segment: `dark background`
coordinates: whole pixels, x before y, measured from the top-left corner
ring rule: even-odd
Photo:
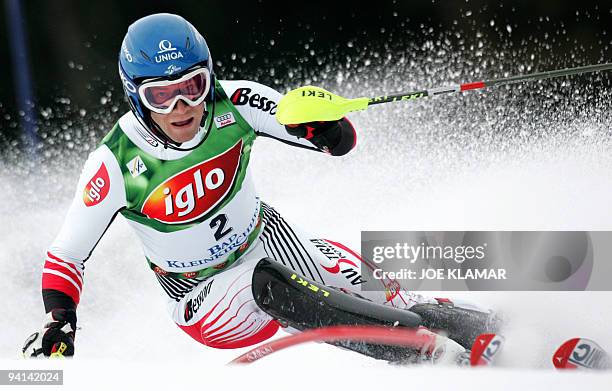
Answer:
[[[220,78],[249,78],[283,90],[303,84],[305,75],[289,73],[295,66],[314,74],[324,66],[343,63],[347,57],[367,57],[369,53],[394,52],[417,50],[426,55],[437,50],[441,39],[447,38],[446,46],[469,57],[477,40],[485,42],[483,50],[492,58],[501,54],[511,61],[507,70],[516,75],[525,63],[534,67],[531,71],[609,61],[609,28],[612,24],[612,1],[515,0],[502,2],[478,0],[345,2],[339,1],[278,2],[265,0],[251,1],[80,1],[58,0],[21,1],[26,44],[17,50],[29,54],[33,97],[31,114],[20,112],[14,81],[16,73],[28,72],[27,68],[14,69],[11,59],[10,34],[7,13],[9,0],[0,10],[0,56],[2,68],[0,83],[0,143],[15,143],[25,123],[33,123],[34,132],[41,134],[52,128],[70,127],[76,118],[88,116],[89,123],[99,121],[100,125],[88,130],[97,134],[108,128],[126,108],[116,69],[117,54],[123,37],[130,23],[147,14],[158,12],[178,13],[190,21],[207,39]],[[482,78],[501,76],[491,70],[473,75]],[[372,91],[376,95],[393,91]],[[471,81],[463,78],[452,82]],[[429,50],[426,42],[434,42]]]

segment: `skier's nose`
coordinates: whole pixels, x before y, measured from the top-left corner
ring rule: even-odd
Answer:
[[[179,114],[184,114],[187,110],[189,106],[184,102],[183,103],[182,99],[179,99],[176,104],[173,110],[174,113]]]

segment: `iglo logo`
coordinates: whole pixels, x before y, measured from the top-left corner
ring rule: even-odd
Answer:
[[[155,58],[156,63],[164,62],[170,60],[175,60],[179,58],[183,58],[182,53],[175,48],[169,40],[161,40],[158,45],[159,49],[158,54]]]
[[[103,201],[108,194],[110,187],[110,182],[107,169],[104,163],[103,163],[94,176],[90,179],[83,192],[83,200],[86,207],[94,206]]]
[[[189,222],[200,218],[219,204],[230,191],[238,170],[242,147],[242,140],[239,140],[234,146],[221,154],[187,169],[175,175],[154,189],[144,202],[141,212],[151,218],[167,224],[179,224]]]

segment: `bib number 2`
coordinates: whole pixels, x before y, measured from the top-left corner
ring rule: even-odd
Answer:
[[[211,220],[209,225],[211,229],[215,230],[214,235],[215,239],[218,241],[231,232],[232,232],[233,228],[227,225],[228,221],[226,214],[220,214]]]

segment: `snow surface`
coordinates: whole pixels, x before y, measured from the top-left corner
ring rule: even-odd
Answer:
[[[69,150],[46,145],[43,161],[32,161],[22,157],[0,162],[0,215],[1,323],[0,344],[0,368],[64,367],[67,388],[106,388],[126,383],[137,388],[179,387],[273,389],[367,389],[472,389],[478,387],[498,389],[605,389],[612,383],[611,373],[557,373],[551,367],[550,356],[558,344],[574,336],[591,337],[612,353],[611,312],[612,292],[465,292],[446,295],[464,298],[502,311],[510,321],[506,332],[507,342],[496,369],[399,368],[322,344],[303,345],[265,358],[248,368],[225,367],[226,363],[246,350],[216,350],[199,345],[173,324],[165,311],[164,295],[147,266],[135,237],[121,217],[116,220],[87,263],[85,287],[80,308],[76,360],[59,362],[29,362],[18,359],[23,340],[40,326],[43,312],[39,289],[44,253],[60,226],[75,186],[88,143],[77,143]],[[550,82],[528,92],[518,87],[415,102],[384,105],[350,116],[359,132],[358,147],[349,156],[337,158],[300,150],[267,139],[257,141],[252,157],[252,169],[261,197],[303,228],[358,249],[361,230],[612,230],[612,147],[610,137],[610,103],[605,91],[572,97],[570,84]],[[396,66],[360,83],[359,73],[330,75],[329,82],[298,75],[301,85],[311,81],[348,97],[422,86],[435,86],[458,77],[441,69],[436,80],[411,71],[409,60],[392,59]],[[79,124],[89,131],[98,126],[86,117]]]

